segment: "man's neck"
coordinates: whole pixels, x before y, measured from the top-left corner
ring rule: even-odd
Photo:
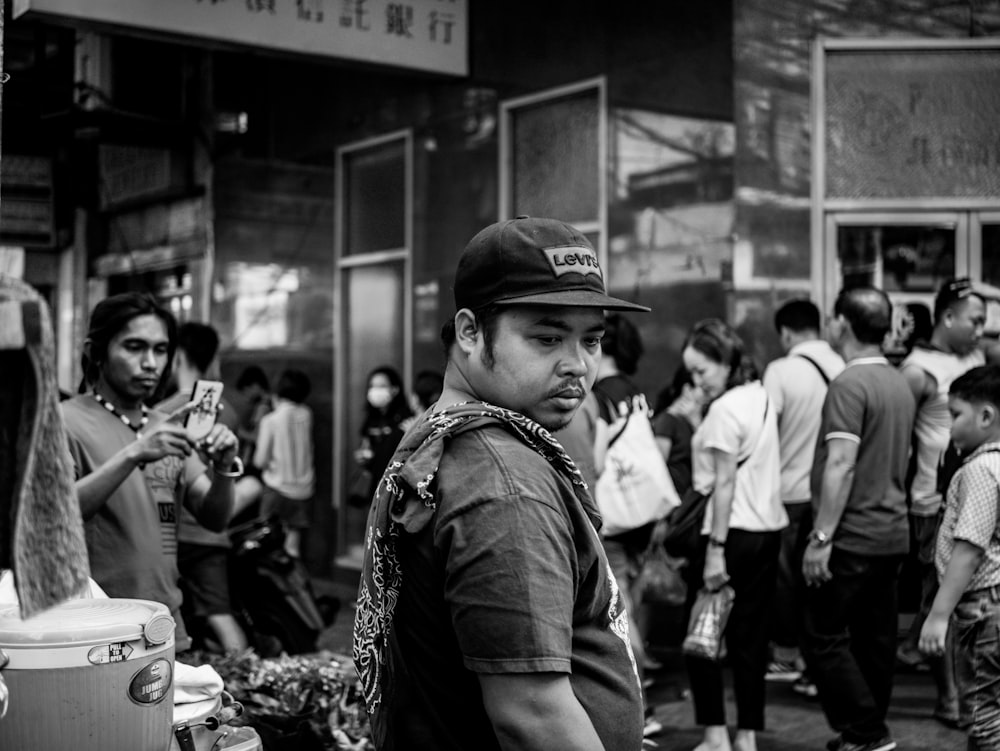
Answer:
[[[787,343],[787,348],[786,352],[790,352],[795,347],[802,344],[821,340],[818,332],[810,331],[795,333],[797,332],[793,332],[788,336]]]
[[[865,344],[858,342],[849,342],[844,345],[842,354],[846,362],[867,358],[879,358],[884,357],[884,353],[879,345],[869,344]]]
[[[94,385],[94,391],[119,411],[127,416],[131,412],[137,412],[141,410],[141,400],[135,399],[122,395],[102,378]]]
[[[941,325],[934,328],[928,343],[930,347],[941,352],[958,355],[958,354],[948,341],[946,331]]]

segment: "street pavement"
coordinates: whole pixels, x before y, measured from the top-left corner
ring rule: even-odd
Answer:
[[[931,717],[935,699],[935,690],[931,679],[927,673],[897,672],[888,722],[899,751],[965,751],[965,735],[961,732],[947,728]],[[649,675],[655,681],[647,693],[655,717],[663,726],[663,730],[651,737],[646,747],[660,751],[692,751],[701,740],[701,731],[694,723],[693,707],[687,688],[687,678],[679,648],[673,644],[654,646],[653,654],[665,668]],[[766,730],[758,734],[758,751],[822,751],[835,733],[829,728],[818,702],[804,698],[793,692],[790,683],[767,683]],[[321,581],[315,583],[318,593],[334,595],[341,600],[340,610],[334,623],[323,632],[319,640],[319,648],[350,656],[356,585]],[[731,691],[727,686],[727,716],[733,729],[736,715]]]
[[[900,751],[962,751],[966,748],[965,733],[945,727],[931,717],[935,699],[935,691],[931,678],[925,673],[897,672],[888,720],[888,724]],[[793,692],[790,683],[767,683],[766,730],[758,734],[758,751],[822,751],[830,739],[836,735],[829,727],[817,700],[806,699]],[[656,680],[647,692],[649,702],[654,708],[654,716],[663,726],[663,730],[650,738],[656,745],[646,745],[659,751],[692,751],[701,740],[701,730],[694,725],[694,710],[687,689],[683,661],[676,650],[656,653],[656,657],[664,663],[665,669],[649,675]],[[727,713],[731,730],[735,725],[736,713],[731,688],[727,685]]]

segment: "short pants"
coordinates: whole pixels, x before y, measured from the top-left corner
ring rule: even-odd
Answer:
[[[178,567],[185,599],[185,608],[197,617],[207,617],[211,615],[227,614],[231,612],[228,575],[228,562],[229,548],[181,542],[178,546]]]
[[[260,514],[264,519],[276,514],[286,527],[292,529],[302,529],[310,526],[306,509],[309,499],[298,500],[289,498],[279,493],[273,489],[265,486],[261,494],[260,507]]]

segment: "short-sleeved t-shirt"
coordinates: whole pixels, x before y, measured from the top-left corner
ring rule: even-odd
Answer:
[[[908,552],[909,538],[905,484],[915,407],[912,393],[902,375],[883,357],[867,357],[851,360],[840,375],[831,382],[824,404],[811,479],[814,509],[818,509],[821,501],[822,478],[827,461],[829,441],[835,437],[858,443],[853,482],[844,511],[833,537],[833,545],[848,551],[865,555],[894,555]]]
[[[483,704],[477,674],[560,673],[568,675],[574,691],[607,750],[633,751],[642,745],[642,699],[628,640],[626,617],[599,538],[583,505],[567,480],[542,457],[500,426],[490,426],[456,435],[447,445],[436,480],[437,509],[432,522],[414,534],[402,533],[396,545],[404,580],[390,636],[394,674],[394,707],[384,713],[388,742],[396,748],[473,749],[488,751],[499,747]]]
[[[92,577],[110,597],[149,599],[166,605],[176,617],[178,645],[187,640],[178,614],[182,597],[177,581],[177,518],[186,487],[205,472],[205,467],[196,455],[184,459],[167,457],[132,471],[91,519],[84,524]],[[82,395],[63,402],[62,409],[77,479],[91,474],[119,451],[136,440],[135,433],[89,395]],[[166,413],[151,410],[147,431],[166,418]]]
[[[1000,584],[1000,513],[997,508],[1000,501],[1000,443],[993,442],[982,445],[965,460],[953,478],[948,488],[945,510],[937,539],[935,561],[939,578],[943,578],[957,539],[965,540],[984,551],[984,557],[966,587],[968,592]]]
[[[693,485],[700,493],[710,493],[715,487],[715,464],[710,450],[721,450],[744,462],[736,471],[736,482],[729,523],[730,528],[756,532],[779,530],[787,526],[788,518],[780,497],[780,468],[777,423],[774,410],[769,407],[767,393],[758,380],[728,390],[712,402],[701,424],[694,434],[692,445],[693,465]],[[702,533],[708,534],[712,526],[713,505],[708,503]]]
[[[671,414],[664,410],[654,417],[652,421],[652,427],[655,436],[671,440],[670,452],[667,462],[667,468],[678,494],[682,496],[690,489],[692,482],[692,467],[691,444],[694,433],[694,428],[683,416]]]

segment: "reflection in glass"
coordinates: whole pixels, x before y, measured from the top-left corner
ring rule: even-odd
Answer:
[[[221,277],[223,281],[214,290],[213,324],[218,329],[223,347],[259,350],[277,348],[328,348],[332,346],[332,306],[331,281],[317,274],[308,267],[235,262],[223,265]]]
[[[733,167],[734,129],[731,123],[686,118],[630,109],[613,109],[610,116],[611,138],[611,202],[609,213],[610,286],[623,289],[641,284],[655,286],[686,281],[719,280],[723,263],[731,258],[731,238],[733,226]]]
[[[843,287],[847,288],[870,285],[892,292],[935,292],[944,279],[955,275],[956,232],[954,226],[852,226],[840,225],[838,229],[837,247]]]

